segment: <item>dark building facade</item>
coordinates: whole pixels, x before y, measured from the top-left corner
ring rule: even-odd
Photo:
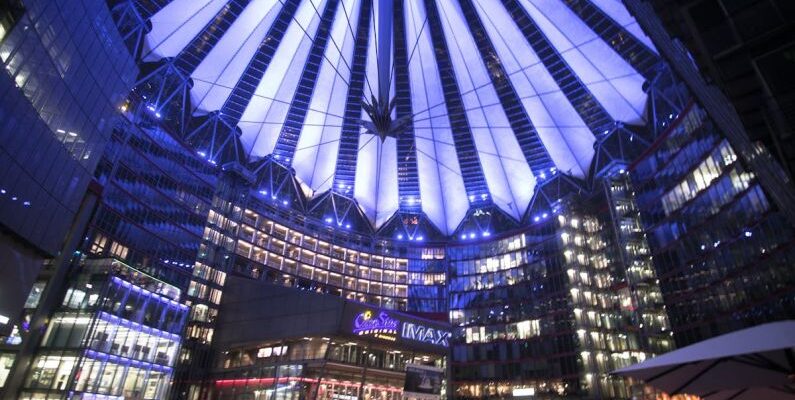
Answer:
[[[639,2],[628,2],[629,8],[658,45],[662,53],[672,60],[670,65],[680,80],[675,86],[682,97],[680,111],[669,114],[663,132],[656,141],[632,166],[632,174],[639,206],[655,260],[655,267],[663,282],[662,287],[677,344],[681,346],[744,327],[774,320],[792,318],[793,288],[791,270],[792,245],[791,180],[764,145],[752,141],[744,133],[738,116],[718,89],[707,84],[696,71],[684,47],[671,42],[650,5]],[[756,241],[762,235],[762,243]]]
[[[28,340],[31,332],[43,329],[41,323],[47,315],[36,315],[37,305],[47,303],[50,311],[56,300],[45,291],[45,284],[37,282],[45,276],[57,276],[56,281],[64,280],[63,270],[78,247],[84,229],[96,202],[96,188],[91,185],[94,169],[102,156],[114,125],[120,118],[118,110],[132,87],[138,71],[133,58],[120,46],[123,42],[104,3],[88,1],[70,5],[46,1],[3,1],[0,5],[0,56],[4,69],[0,76],[0,133],[3,143],[0,147],[0,260],[0,325],[2,368],[0,383],[0,397],[15,397],[15,392],[4,392],[8,385],[19,386],[23,375],[15,372],[28,368],[37,339]]]
[[[738,113],[751,140],[763,142],[771,153],[784,166],[791,179],[795,174],[795,116],[795,81],[789,73],[795,66],[795,8],[791,2],[770,0],[752,1],[733,1],[711,0],[682,1],[655,0],[650,1],[671,36],[682,41],[698,63],[700,71],[727,96]]]
[[[795,318],[795,187],[782,165],[790,161],[785,125],[791,94],[779,71],[787,58],[788,4],[771,0],[742,6],[704,0],[692,6],[687,26],[709,36],[726,29],[694,22],[717,4],[731,20],[732,46],[696,40],[702,51],[693,51],[704,72],[727,86],[728,98],[704,81],[685,48],[672,40],[648,2],[581,0],[498,1],[490,7],[468,0],[172,0],[83,1],[77,6],[32,0],[0,2],[0,57],[2,61],[0,108],[0,259],[6,279],[0,280],[0,397],[34,399],[288,399],[591,398],[655,398],[660,394],[638,382],[609,375],[614,370],[719,334],[770,321]],[[767,31],[737,26],[740,17],[762,6],[782,11]],[[756,78],[767,90],[740,90]],[[766,110],[738,105],[756,101]]]
[[[723,333],[780,318],[795,313],[795,286],[790,272],[794,254],[793,243],[795,236],[791,225],[767,196],[757,177],[738,157],[731,145],[716,132],[716,128],[699,105],[691,103],[684,112],[672,121],[668,130],[644,158],[639,159],[632,169],[633,181],[657,269],[677,343],[682,346]],[[757,157],[771,157],[760,148]]]
[[[523,233],[477,245],[448,247],[447,252],[450,263],[450,319],[456,330],[452,352],[452,377],[458,398],[509,397],[531,387],[536,396],[620,398],[643,395],[643,388],[609,376],[608,372],[673,349],[674,345],[662,297],[637,214],[633,212],[634,202],[630,193],[621,198],[629,177],[623,172],[604,184],[614,206],[612,213],[592,204],[604,205],[604,198],[595,203],[575,197],[565,197],[547,213],[543,213],[532,227]]]
[[[7,335],[19,321],[13,310],[21,307],[43,263],[63,251],[70,252],[68,238],[80,213],[93,171],[109,138],[112,125],[118,116],[116,110],[132,86],[137,72],[133,59],[118,46],[121,40],[101,2],[83,4],[68,11],[50,2],[32,2],[4,1],[1,5],[0,55],[5,69],[0,80],[2,154],[0,162],[0,213],[2,273],[0,312],[3,316],[0,332]],[[86,60],[103,60],[99,64]]]

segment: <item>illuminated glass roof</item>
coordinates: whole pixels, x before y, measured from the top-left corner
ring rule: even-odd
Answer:
[[[647,94],[642,90],[657,52],[619,0],[174,0],[151,3],[151,30],[146,34],[141,57],[146,63],[172,59],[191,77],[190,112],[193,116],[217,113],[238,130],[238,143],[250,161],[268,157],[292,168],[306,195],[311,198],[332,190],[353,198],[376,230],[400,210],[420,210],[442,234],[451,234],[478,203],[489,202],[517,221],[523,219],[540,182],[558,173],[585,180],[591,172],[596,138],[620,122],[629,126],[644,126]],[[368,112],[363,104],[371,104],[381,118]]]

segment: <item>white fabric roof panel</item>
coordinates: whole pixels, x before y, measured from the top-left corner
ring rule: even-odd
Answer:
[[[523,6],[557,50],[582,81],[614,119],[630,123],[637,124],[642,123],[646,101],[646,95],[642,88],[645,79],[600,38],[564,4],[559,0],[522,0]]]
[[[305,64],[311,48],[313,38],[320,23],[320,18],[327,0],[306,0],[301,3],[280,44],[255,92],[254,99],[250,102],[241,119],[248,123],[239,125],[243,131],[242,140],[244,144],[252,143],[246,148],[253,157],[261,157],[272,153],[288,112]],[[259,121],[267,122],[258,124]]]
[[[227,4],[227,0],[175,0],[167,5],[151,19],[152,29],[146,36],[144,54],[144,61],[155,61],[164,57],[174,57],[195,38],[217,13]]]
[[[362,134],[359,139],[358,155],[355,175],[354,196],[372,225],[379,229],[399,208],[399,200],[397,174],[397,144],[394,138],[389,137],[383,142],[377,137],[371,134],[364,134],[365,130],[361,128]],[[379,87],[377,53],[377,34],[378,25],[377,19],[370,24],[368,44],[366,72],[366,79],[363,90],[363,96],[369,100],[373,95],[378,96]],[[378,10],[376,6],[371,15],[378,15]],[[369,119],[363,111],[361,119]],[[392,90],[394,94],[394,80]]]
[[[408,43],[416,43],[416,47],[409,63],[409,73],[414,114],[414,125],[418,167],[421,172],[419,176],[422,209],[436,226],[445,234],[452,233],[465,215],[469,205],[445,106],[444,95],[428,26],[423,26],[426,19],[424,5],[417,1],[406,1],[405,5],[406,23],[406,38]]]
[[[339,142],[348,91],[347,80],[350,76],[350,67],[347,60],[352,60],[355,39],[350,31],[357,32],[358,17],[350,20],[351,28],[348,27],[348,18],[337,18],[333,24],[331,34],[306,118],[298,141],[293,163],[297,177],[310,186],[315,193],[321,193],[331,188],[339,146]],[[339,13],[353,11],[352,15],[357,16],[361,4],[361,0],[344,0],[337,11]]]
[[[202,114],[213,111],[219,111],[242,75],[268,31],[280,8],[279,0],[254,0],[248,5],[202,62],[198,66],[192,75],[195,84],[191,90],[191,99],[197,113]]]
[[[469,30],[464,15],[457,3],[451,2],[440,2],[439,9],[448,49],[454,66],[468,120],[492,199],[504,211],[519,220],[527,207],[533,195],[535,183],[529,166],[525,160],[515,136],[510,128],[510,124],[506,116],[482,59],[470,57],[478,53],[478,49],[471,35],[459,35],[455,33]]]

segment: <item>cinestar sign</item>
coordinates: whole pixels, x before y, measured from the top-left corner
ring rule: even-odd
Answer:
[[[362,336],[371,336],[386,340],[395,341],[400,321],[392,318],[385,312],[380,312],[376,317],[373,312],[368,310],[357,315],[354,321],[353,333]]]
[[[374,311],[367,310],[360,313],[354,318],[352,332],[359,336],[369,336],[384,340],[393,341],[397,340],[398,331],[400,331],[400,337],[403,339],[421,342],[439,346],[448,347],[448,340],[451,334],[450,332],[423,325],[419,323],[402,321],[392,317],[388,312],[381,311],[376,314]]]
[[[402,326],[401,337],[410,340],[414,340],[444,347],[448,347],[448,340],[451,334],[450,332],[445,331],[413,323],[403,322]]]

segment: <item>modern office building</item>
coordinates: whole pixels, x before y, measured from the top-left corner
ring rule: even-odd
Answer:
[[[51,399],[416,399],[520,397],[590,399],[657,398],[660,394],[641,382],[610,375],[614,370],[718,334],[770,321],[795,318],[795,186],[784,168],[786,148],[748,123],[753,107],[741,108],[703,79],[694,57],[669,34],[651,4],[640,0],[94,0],[66,2],[0,0],[0,86],[0,167],[0,398]]]
[[[20,399],[62,398],[68,393],[72,398],[83,399],[110,398],[130,398],[153,399],[164,398],[168,392],[188,310],[187,305],[179,303],[180,290],[175,287],[113,259],[94,259],[85,261],[80,273],[71,280],[63,301],[51,318],[19,395]]]

